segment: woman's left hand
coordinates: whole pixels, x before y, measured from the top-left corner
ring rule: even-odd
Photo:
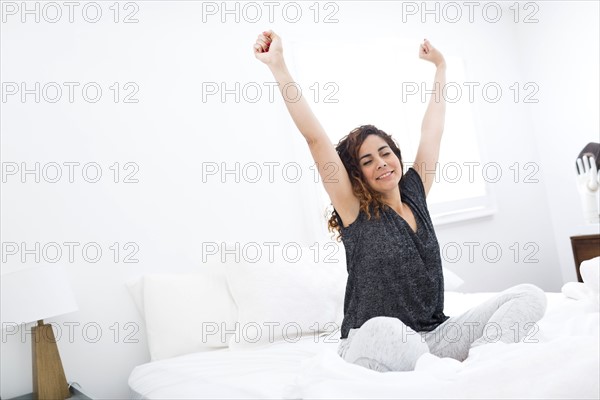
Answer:
[[[445,60],[442,54],[434,47],[431,44],[426,38],[423,44],[420,45],[419,54],[419,58],[420,58],[433,63],[437,67],[443,64],[445,64]]]

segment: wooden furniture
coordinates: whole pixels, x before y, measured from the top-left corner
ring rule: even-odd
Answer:
[[[578,282],[583,282],[580,272],[580,265],[582,261],[600,256],[600,234],[596,234],[592,235],[587,235],[573,236],[570,238],[573,251]]]
[[[67,399],[69,400],[91,400],[91,398],[80,390],[73,386],[69,387],[70,396],[72,396]],[[34,393],[31,393],[27,394],[16,397],[9,399],[10,400],[34,400],[36,399]]]
[[[32,327],[32,337],[33,391],[35,399],[65,399],[70,397],[69,388],[65,375],[52,326],[51,324],[44,324],[41,319],[36,326]]]

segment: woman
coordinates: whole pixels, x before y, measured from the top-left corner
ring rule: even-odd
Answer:
[[[344,305],[344,316],[338,353],[344,360],[381,372],[413,370],[419,357],[428,352],[440,357],[449,357],[462,361],[467,358],[470,348],[493,341],[520,342],[545,312],[546,298],[542,290],[531,284],[516,285],[456,318],[444,315],[444,289],[440,251],[426,202],[426,197],[433,183],[445,118],[445,102],[439,94],[445,83],[446,64],[443,55],[426,40],[420,46],[419,57],[434,64],[436,68],[434,91],[423,120],[420,143],[414,164],[405,174],[400,150],[391,136],[371,125],[363,125],[353,130],[334,147],[304,98],[297,93],[284,59],[281,38],[271,30],[259,35],[254,45],[255,57],[267,65],[278,83],[287,108],[294,122],[306,140],[334,208],[328,229],[338,231],[346,249],[348,274]],[[333,180],[329,175],[331,164],[335,164],[337,173]]]

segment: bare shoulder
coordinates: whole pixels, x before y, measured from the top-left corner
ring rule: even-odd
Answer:
[[[360,201],[354,194],[348,173],[334,146],[326,135],[322,135],[319,137],[315,138],[308,144],[312,155],[315,161],[325,189],[335,209],[342,220],[344,226],[350,225],[358,216],[360,205]]]
[[[353,196],[337,206],[336,207],[334,203],[335,210],[340,217],[342,221],[344,227],[347,227],[357,220],[360,210],[360,204],[359,199]]]

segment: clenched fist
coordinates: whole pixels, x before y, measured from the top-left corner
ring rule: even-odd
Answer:
[[[437,67],[446,62],[442,54],[435,48],[431,44],[427,39],[424,39],[424,43],[420,45],[419,54],[419,58],[426,60],[431,62]]]
[[[263,32],[258,37],[254,45],[254,54],[257,59],[268,65],[276,64],[283,61],[283,50],[281,38],[271,30]]]

